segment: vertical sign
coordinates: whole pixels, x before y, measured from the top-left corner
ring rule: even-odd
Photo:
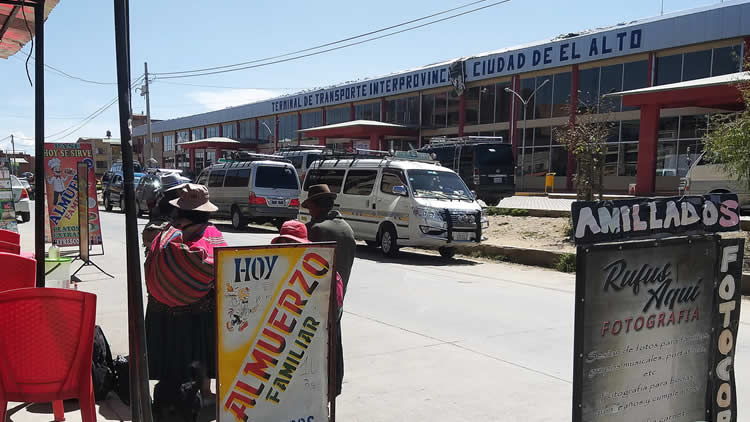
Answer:
[[[83,162],[87,164],[88,168],[87,176],[89,181],[95,180],[94,167],[91,144],[61,143],[45,143],[45,183],[49,217],[52,239],[60,247],[79,246],[78,193],[78,163]],[[97,198],[96,187],[94,183],[89,183],[87,189],[87,206],[80,208],[88,210],[89,234],[89,243],[93,245],[102,244],[101,230]]]
[[[79,210],[78,215],[79,237],[79,251],[81,260],[84,262],[89,262],[89,223],[88,184],[89,180],[88,176],[89,174],[87,162],[79,162],[77,166],[78,182],[78,200]]]
[[[217,413],[219,422],[274,421],[289,421],[322,422],[328,420],[329,338],[329,318],[332,301],[335,295],[331,295],[335,244],[287,244],[285,245],[238,248],[217,248],[216,256],[218,379]]]
[[[9,168],[2,166],[0,170],[0,229],[18,232],[14,201],[14,195],[12,189],[12,185]]]

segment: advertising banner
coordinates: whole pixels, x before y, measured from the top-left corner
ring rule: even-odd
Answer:
[[[89,237],[88,212],[78,212],[79,240],[79,247],[80,259],[84,262],[89,261]],[[77,170],[78,180],[78,194],[77,199],[79,204],[88,204],[88,190],[89,181],[88,174],[89,172],[87,163],[79,161]]]
[[[92,146],[88,144],[64,143],[45,143],[45,164],[46,170],[45,177],[49,222],[53,241],[60,247],[66,247],[79,246],[79,226],[78,213],[79,209],[78,190],[78,174],[77,167],[79,162],[85,162],[88,167],[88,180],[95,180]],[[102,244],[101,228],[95,183],[88,183],[88,202],[80,207],[88,213],[89,231],[89,240],[91,245],[97,245]]]
[[[739,274],[742,258],[742,239],[722,239],[717,235],[624,242],[579,247],[576,286],[576,305],[573,421],[700,421],[716,410],[716,403],[727,405],[722,409],[734,414],[734,418],[713,420],[736,421],[736,401],[734,396],[733,347],[727,344],[736,338],[739,313]]]
[[[331,295],[335,244],[286,244],[282,245],[239,248],[216,248],[216,255],[218,379],[217,413],[219,422],[250,421],[286,422],[291,421],[320,422],[328,420],[329,338],[329,314],[335,294]]]
[[[12,191],[12,187],[10,175],[10,169],[6,167],[0,167],[0,229],[18,232],[16,216],[15,211],[14,196]]]

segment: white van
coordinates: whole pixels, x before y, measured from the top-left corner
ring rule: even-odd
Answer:
[[[260,224],[271,222],[279,228],[284,221],[296,218],[298,213],[300,188],[298,176],[294,167],[287,161],[259,160],[229,162],[217,164],[204,169],[199,176],[196,183],[207,186],[211,202],[219,208],[216,214],[218,218],[230,218],[234,229],[241,229],[251,221]]]
[[[750,211],[750,191],[744,181],[740,181],[726,173],[723,169],[721,164],[712,163],[708,161],[704,151],[696,160],[680,183],[680,193],[699,195],[713,193],[737,193],[742,211],[746,212]]]
[[[380,247],[386,256],[395,256],[400,246],[415,246],[437,248],[443,257],[450,258],[455,254],[455,246],[478,243],[482,240],[482,230],[488,227],[488,222],[474,196],[460,177],[453,171],[436,164],[389,157],[356,159],[323,158],[323,160],[315,162],[307,173],[300,199],[301,203],[307,198],[309,187],[318,184],[326,184],[338,195],[334,205],[354,230],[356,238],[374,247]],[[306,222],[311,219],[306,209],[300,209],[300,219]]]
[[[320,147],[312,146],[301,146],[299,147],[293,147],[282,149],[278,152],[278,155],[290,161],[297,171],[301,182],[303,181],[306,173],[312,164],[314,162],[320,159],[325,147],[321,146]]]

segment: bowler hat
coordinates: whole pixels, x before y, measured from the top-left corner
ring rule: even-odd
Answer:
[[[309,204],[316,201],[320,199],[326,198],[335,199],[337,196],[337,194],[332,192],[327,184],[319,184],[310,186],[308,193],[308,198],[300,205],[304,208],[309,208]]]
[[[187,183],[181,189],[178,198],[169,201],[169,203],[179,209],[189,211],[214,212],[219,209],[209,201],[209,193],[207,188],[202,185]]]

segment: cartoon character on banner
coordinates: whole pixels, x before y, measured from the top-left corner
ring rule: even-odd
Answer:
[[[229,320],[226,324],[227,331],[233,332],[236,326],[240,332],[247,328],[250,314],[256,312],[259,306],[261,298],[256,296],[256,304],[252,307],[249,306],[250,296],[249,288],[246,287],[235,290],[228,282],[226,285],[227,291],[225,297],[232,300],[234,307],[229,309],[227,313]]]
[[[48,165],[52,171],[53,174],[47,177],[47,184],[52,185],[53,193],[53,204],[56,206],[61,195],[65,190],[68,183],[75,173],[75,170],[71,168],[62,169],[62,161],[58,158],[53,158],[48,161]]]

